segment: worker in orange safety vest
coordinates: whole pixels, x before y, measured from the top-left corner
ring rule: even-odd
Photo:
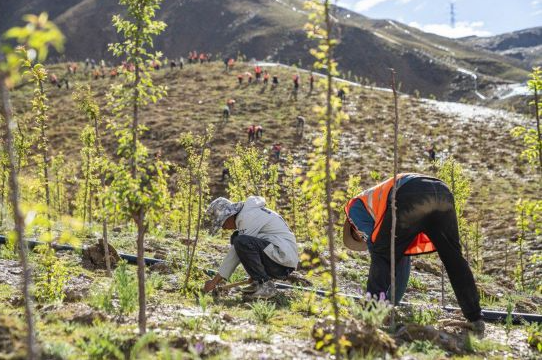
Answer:
[[[475,332],[484,334],[484,325],[479,300],[479,296],[471,269],[462,254],[453,195],[446,184],[440,180],[432,177],[413,173],[398,174],[396,182],[396,221],[395,246],[396,280],[396,304],[400,301],[407,287],[410,270],[410,256],[418,255],[437,251],[445,267],[460,307],[464,315],[470,322],[471,327]],[[343,241],[348,248],[357,251],[369,250],[371,261],[367,285],[367,293],[373,296],[389,299],[391,294],[390,253],[391,225],[392,221],[391,202],[394,180],[391,178],[361,193],[348,201],[345,207],[346,218],[343,231]]]

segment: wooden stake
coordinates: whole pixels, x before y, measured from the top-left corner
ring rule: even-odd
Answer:
[[[395,71],[392,67],[391,71],[395,113],[394,126],[394,152],[393,175],[393,184],[391,205],[392,219],[392,223],[390,245],[390,264],[391,286],[391,300],[392,308],[390,320],[391,326],[392,333],[395,329],[395,314],[396,292],[396,282],[395,267],[396,263],[395,250],[396,225],[397,221],[396,208],[396,197],[397,189],[396,185],[398,170],[398,139],[399,125],[398,102],[398,97],[396,89]]]

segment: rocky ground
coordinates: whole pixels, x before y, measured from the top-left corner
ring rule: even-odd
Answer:
[[[317,359],[330,357],[324,352],[315,350],[313,326],[321,317],[322,299],[294,290],[283,290],[273,302],[275,310],[269,320],[261,320],[251,308],[251,303],[243,300],[237,289],[213,297],[182,293],[185,269],[174,267],[170,260],[160,269],[148,272],[148,281],[155,285],[148,299],[148,327],[153,335],[141,349],[134,351],[137,338],[137,312],[121,316],[114,310],[104,310],[95,300],[106,291],[110,281],[101,270],[83,268],[83,258],[75,252],[62,251],[57,254],[69,268],[69,279],[64,288],[66,296],[62,303],[38,304],[36,308],[40,343],[48,358],[97,358],[103,353],[110,358],[121,357],[104,346],[96,347],[97,338],[110,340],[126,358],[135,352],[146,357],[163,357],[167,355],[189,358]],[[427,358],[540,358],[541,354],[527,344],[526,325],[515,325],[508,332],[503,324],[488,324],[485,339],[473,341],[467,337],[468,329],[460,314],[440,311],[440,268],[434,256],[416,257],[407,295],[404,300],[415,305],[398,307],[398,332],[382,334],[391,336],[392,345],[379,352],[363,349],[364,340],[358,340],[360,336],[355,325],[347,326],[360,345],[356,355],[375,357]],[[12,328],[10,322],[20,325],[23,312],[20,293],[21,269],[16,261],[1,259],[0,264],[0,300],[3,305],[0,320],[0,354],[7,358],[21,355],[22,342],[7,346],[6,340],[22,339],[23,326]],[[368,267],[367,255],[352,255],[340,265],[341,290],[346,293],[362,295]],[[501,299],[511,294],[502,281],[486,275],[478,275],[477,279],[480,289],[489,296],[484,299],[484,308],[504,310]],[[201,269],[216,268],[227,247],[226,240],[203,239],[197,263]],[[540,297],[514,292],[515,311],[538,313],[542,312]],[[149,253],[160,255],[160,250],[173,245],[178,239],[153,239],[147,245]],[[444,302],[448,305],[456,305],[450,286],[446,282]],[[116,234],[113,244],[121,244],[133,236],[130,232]],[[200,287],[207,277],[203,272],[197,272],[193,288]],[[345,310],[345,319],[360,317],[355,308],[348,306]],[[326,286],[319,276],[311,277],[315,287]],[[232,279],[237,280],[244,278],[242,270],[238,270]],[[315,308],[311,311],[307,308],[309,304]]]

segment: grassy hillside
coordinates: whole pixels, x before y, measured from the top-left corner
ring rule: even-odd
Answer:
[[[47,356],[53,358],[120,357],[110,343],[126,358],[131,353],[146,357],[229,358],[329,358],[326,354],[313,350],[312,326],[320,317],[321,299],[299,291],[283,291],[273,304],[274,310],[268,320],[233,291],[216,298],[181,294],[185,271],[180,265],[186,248],[179,233],[157,231],[146,239],[146,255],[168,259],[167,268],[149,270],[149,327],[154,334],[136,353],[135,315],[121,316],[103,307],[103,295],[111,282],[102,272],[83,268],[79,254],[59,252],[70,269],[69,287],[84,295],[79,298],[70,296],[63,304],[40,305],[38,329]],[[465,168],[472,182],[473,193],[468,203],[467,216],[472,221],[478,219],[482,226],[484,267],[476,276],[485,308],[505,310],[509,296],[516,311],[541,313],[541,295],[519,291],[514,284],[511,267],[504,275],[504,248],[509,248],[507,258],[511,265],[516,265],[514,203],[522,195],[534,198],[540,196],[540,178],[518,159],[522,145],[509,135],[512,126],[532,121],[520,115],[462,104],[441,102],[402,95],[400,99],[400,170],[434,174],[435,170],[423,152],[433,143],[440,159],[452,154]],[[305,166],[318,127],[311,108],[322,102],[322,91],[308,92],[308,74],[300,71],[302,85],[297,101],[290,98],[292,75],[298,71],[287,67],[264,66],[273,75],[278,75],[281,83],[275,90],[260,84],[237,84],[236,74],[253,69],[251,64],[241,63],[230,74],[223,72],[223,64],[188,65],[182,70],[163,69],[154,73],[157,83],[168,86],[168,96],[142,112],[141,121],[150,128],[143,140],[153,152],[159,152],[172,163],[183,165],[186,157],[176,139],[185,131],[202,133],[207,124],[216,124],[217,130],[211,145],[211,178],[213,195],[226,195],[225,184],[220,181],[223,162],[233,153],[236,143],[247,144],[246,128],[252,123],[264,126],[264,138],[253,146],[269,151],[275,141],[284,144],[283,158],[290,153],[297,163]],[[466,330],[457,313],[440,311],[440,267],[435,254],[415,258],[406,300],[417,305],[399,309],[399,323],[437,326],[441,336],[429,340],[420,336],[413,340],[391,333],[401,349],[397,357],[410,358],[531,358],[540,356],[527,344],[527,328],[522,325],[506,330],[502,324],[488,324],[486,340],[466,342]],[[393,102],[390,91],[341,82],[336,85],[349,85],[345,108],[351,119],[343,124],[338,150],[341,167],[336,186],[344,189],[348,175],[361,174],[363,188],[373,185],[370,173],[376,170],[383,178],[391,175]],[[70,79],[72,88],[68,90],[47,84],[46,89],[50,102],[50,133],[52,153],[63,152],[72,163],[73,170],[79,168],[80,133],[85,122],[71,98],[75,84],[91,84],[107,117],[104,96],[112,81],[108,79],[90,80],[88,76],[79,74]],[[0,327],[0,334],[18,340],[21,328],[15,326],[20,306],[13,297],[19,280],[15,262],[0,259],[0,301],[6,305],[6,316],[0,316],[0,326],[15,323],[10,327]],[[345,292],[363,294],[369,263],[368,254],[348,253],[349,257],[339,263],[340,289]],[[216,269],[229,246],[226,234],[216,237],[204,237],[198,249],[197,266]],[[114,226],[111,242],[119,251],[135,252],[134,228],[124,224]],[[11,93],[18,118],[28,116],[31,87],[22,86]],[[227,124],[221,123],[222,108],[229,97],[236,100],[235,109]],[[295,117],[300,114],[307,118],[305,135],[301,138],[295,135]],[[526,247],[527,256],[539,253],[540,240],[530,235]],[[444,303],[457,305],[450,285],[446,281]],[[526,276],[531,280],[540,278],[540,270],[529,265]],[[310,278],[316,287],[328,287],[326,280],[316,274]],[[49,66],[49,73],[64,74],[65,64]],[[200,286],[208,278],[199,270],[195,276],[195,285]],[[352,304],[347,311],[359,318],[364,312]],[[110,153],[115,147],[112,137],[107,135],[105,144]],[[239,268],[232,280],[242,279],[245,273]],[[89,235],[85,242],[94,244],[96,236]],[[26,174],[36,171],[28,167]],[[300,249],[310,245],[301,243]]]
[[[152,151],[163,153],[164,158],[176,164],[182,164],[185,155],[177,141],[181,133],[187,131],[202,133],[208,123],[217,124],[216,134],[211,144],[211,174],[213,194],[224,195],[226,185],[220,182],[223,163],[232,154],[237,143],[247,144],[246,128],[253,123],[264,126],[264,138],[256,143],[257,147],[269,151],[275,142],[283,143],[285,154],[291,153],[299,164],[306,164],[306,153],[311,150],[311,140],[315,135],[317,122],[311,108],[323,100],[318,93],[308,94],[308,74],[301,72],[302,87],[297,102],[290,98],[293,69],[281,67],[268,67],[269,73],[278,75],[281,83],[275,90],[259,84],[237,84],[236,74],[252,69],[248,63],[240,65],[230,74],[224,73],[222,63],[186,66],[183,70],[162,69],[154,74],[157,82],[168,86],[168,96],[151,108],[143,110],[142,121],[151,129],[144,139]],[[468,216],[479,215],[488,240],[498,249],[516,234],[514,206],[517,199],[523,195],[531,198],[539,193],[539,181],[518,158],[522,145],[508,133],[516,124],[525,124],[531,120],[519,115],[490,109],[452,103],[442,103],[403,95],[400,100],[401,138],[401,170],[430,173],[435,172],[423,151],[434,143],[439,157],[453,156],[466,168],[473,183],[473,193],[468,206]],[[340,160],[342,165],[338,185],[342,187],[348,174],[361,174],[364,188],[373,184],[368,174],[375,170],[384,177],[391,175],[392,149],[391,143],[393,107],[390,91],[350,85],[345,108],[351,119],[344,126],[340,144]],[[61,151],[74,161],[78,161],[80,145],[79,136],[85,120],[71,99],[72,90],[60,89],[48,84],[47,91],[51,105],[51,125],[49,129],[54,153]],[[78,74],[70,83],[90,83],[99,96],[100,104],[105,105],[105,94],[111,82],[109,78],[89,81],[83,74]],[[23,87],[14,92],[14,104],[17,112],[24,113],[31,106],[25,100],[29,95],[30,88]],[[227,124],[221,124],[222,109],[229,97],[236,100],[235,110]],[[295,134],[295,119],[298,114],[307,117],[307,130],[302,140]],[[50,67],[50,73],[62,74],[64,64]],[[112,151],[115,145],[111,136],[105,145]],[[498,269],[498,265],[490,264],[492,268]]]

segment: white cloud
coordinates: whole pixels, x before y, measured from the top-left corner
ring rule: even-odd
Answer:
[[[354,10],[358,12],[361,12],[366,11],[381,3],[385,2],[390,0],[360,0],[354,4]]]
[[[409,26],[415,27],[425,32],[432,33],[443,36],[451,38],[458,38],[475,35],[478,36],[489,36],[493,34],[488,31],[483,29],[485,23],[481,21],[476,21],[474,22],[460,22],[456,23],[456,26],[452,28],[449,24],[427,24],[423,25],[416,22],[409,23]]]

